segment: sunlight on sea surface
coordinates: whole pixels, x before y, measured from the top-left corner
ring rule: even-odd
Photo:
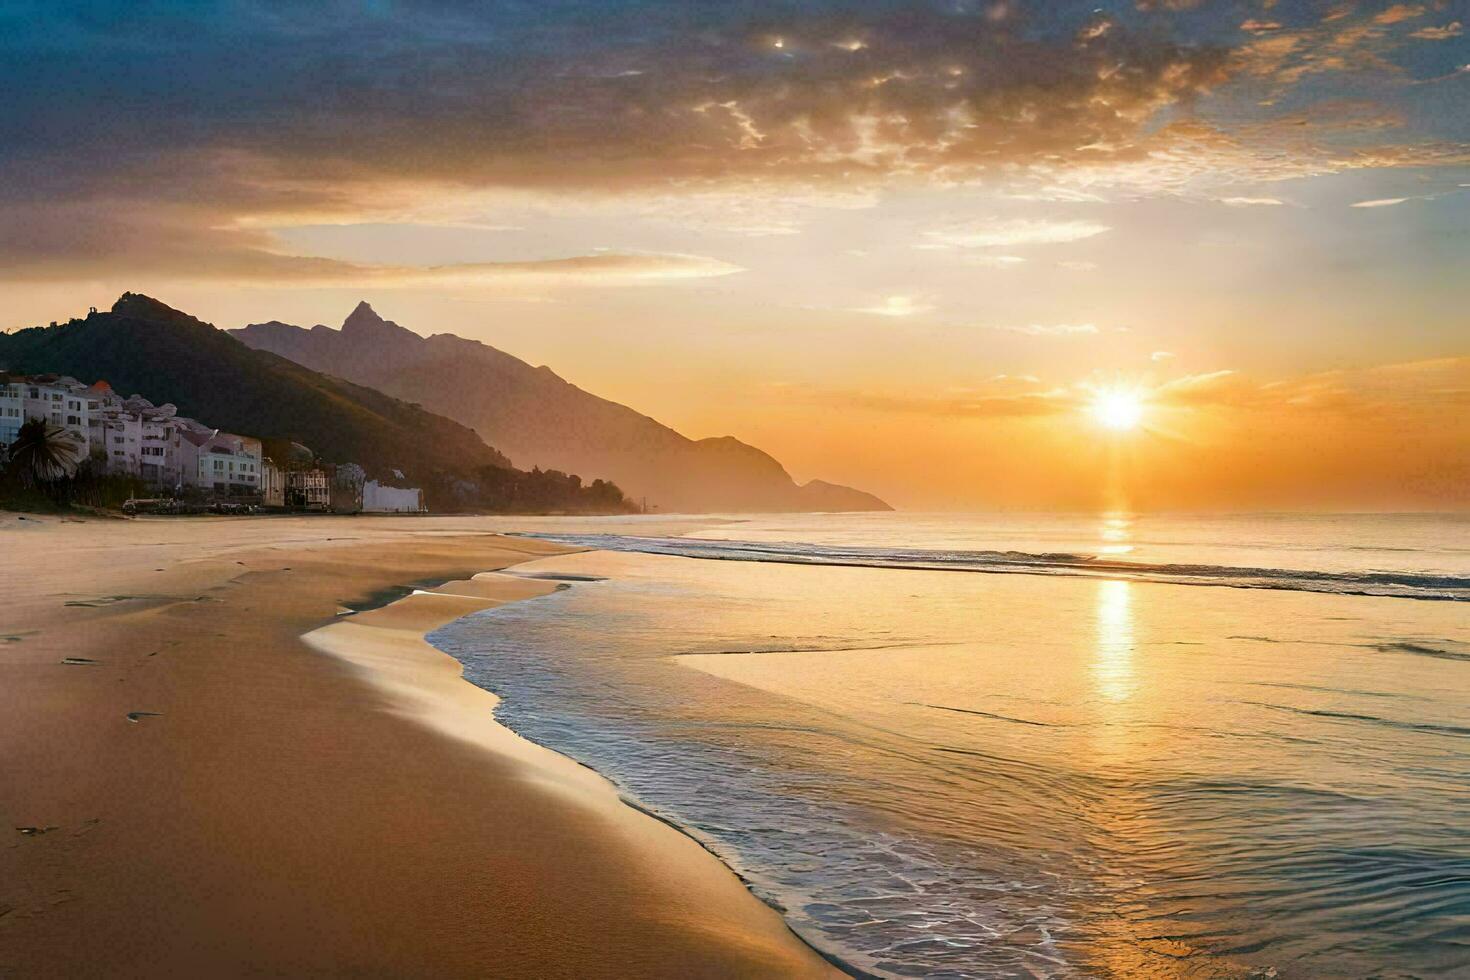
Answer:
[[[464,661],[469,678],[507,698],[499,714],[516,731],[598,768],[639,802],[697,836],[737,869],[814,944],[864,971],[911,976],[1410,976],[1470,971],[1470,617],[1463,602],[1184,585],[1108,578],[773,563],[600,552],[536,562],[521,573],[578,576],[556,595],[475,615],[436,633],[432,640]],[[843,547],[1068,552],[1129,545],[1141,562],[1429,575],[1441,591],[1469,574],[1464,520],[1240,518],[1220,522],[965,520],[890,516],[772,518],[722,526],[699,537]]]

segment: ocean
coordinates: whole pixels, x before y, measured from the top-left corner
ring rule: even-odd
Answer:
[[[744,517],[671,539],[641,536],[636,521],[610,525],[608,534],[537,534],[599,550],[539,561],[514,570],[561,581],[557,593],[465,617],[429,638],[463,663],[469,680],[503,697],[497,716],[516,732],[603,772],[632,803],[683,829],[724,860],[808,942],[860,974],[933,977],[1419,977],[1470,973],[1470,516],[1415,515],[1063,516],[870,514]]]

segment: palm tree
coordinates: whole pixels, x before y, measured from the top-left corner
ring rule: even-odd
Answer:
[[[32,418],[23,424],[9,450],[10,465],[19,477],[23,485],[30,487],[42,483],[50,483],[74,475],[81,458],[81,445],[73,434],[62,427],[50,424],[40,418]]]

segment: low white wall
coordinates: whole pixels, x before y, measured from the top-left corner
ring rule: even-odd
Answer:
[[[384,512],[388,513],[419,512],[422,508],[422,491],[417,488],[399,488],[382,485],[375,481],[367,481],[363,488],[363,512]]]

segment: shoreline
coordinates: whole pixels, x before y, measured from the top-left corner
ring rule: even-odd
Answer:
[[[503,698],[466,680],[460,661],[428,641],[429,634],[481,611],[545,596],[575,586],[575,582],[517,576],[505,573],[526,563],[588,551],[577,547],[534,556],[513,565],[482,571],[465,580],[423,580],[407,593],[339,616],[337,620],[301,637],[305,643],[360,670],[364,679],[394,697],[405,717],[494,752],[512,754],[550,774],[571,794],[586,793],[591,804],[606,807],[610,795],[620,806],[666,826],[721,864],[751,896],[775,913],[795,939],[847,976],[860,979],[874,976],[811,943],[786,921],[782,910],[752,892],[748,881],[705,842],[672,819],[642,803],[592,766],[526,738],[493,716]],[[463,713],[460,724],[445,725],[444,709]],[[533,536],[525,538],[548,544]]]
[[[427,631],[474,611],[556,590],[557,583],[493,571],[567,550],[532,539],[491,536],[496,521],[372,518],[370,524],[331,522],[332,538],[289,519],[247,526],[225,520],[47,523],[22,532],[1,525],[13,567],[32,571],[9,602],[0,665],[6,678],[0,734],[7,791],[0,807],[16,830],[0,853],[0,974],[38,976],[165,972],[593,976],[833,976],[837,971],[695,839],[626,803],[611,783],[589,768],[520,737],[491,718],[494,696],[462,679],[459,663],[424,640]],[[442,582],[391,600],[405,585]]]

